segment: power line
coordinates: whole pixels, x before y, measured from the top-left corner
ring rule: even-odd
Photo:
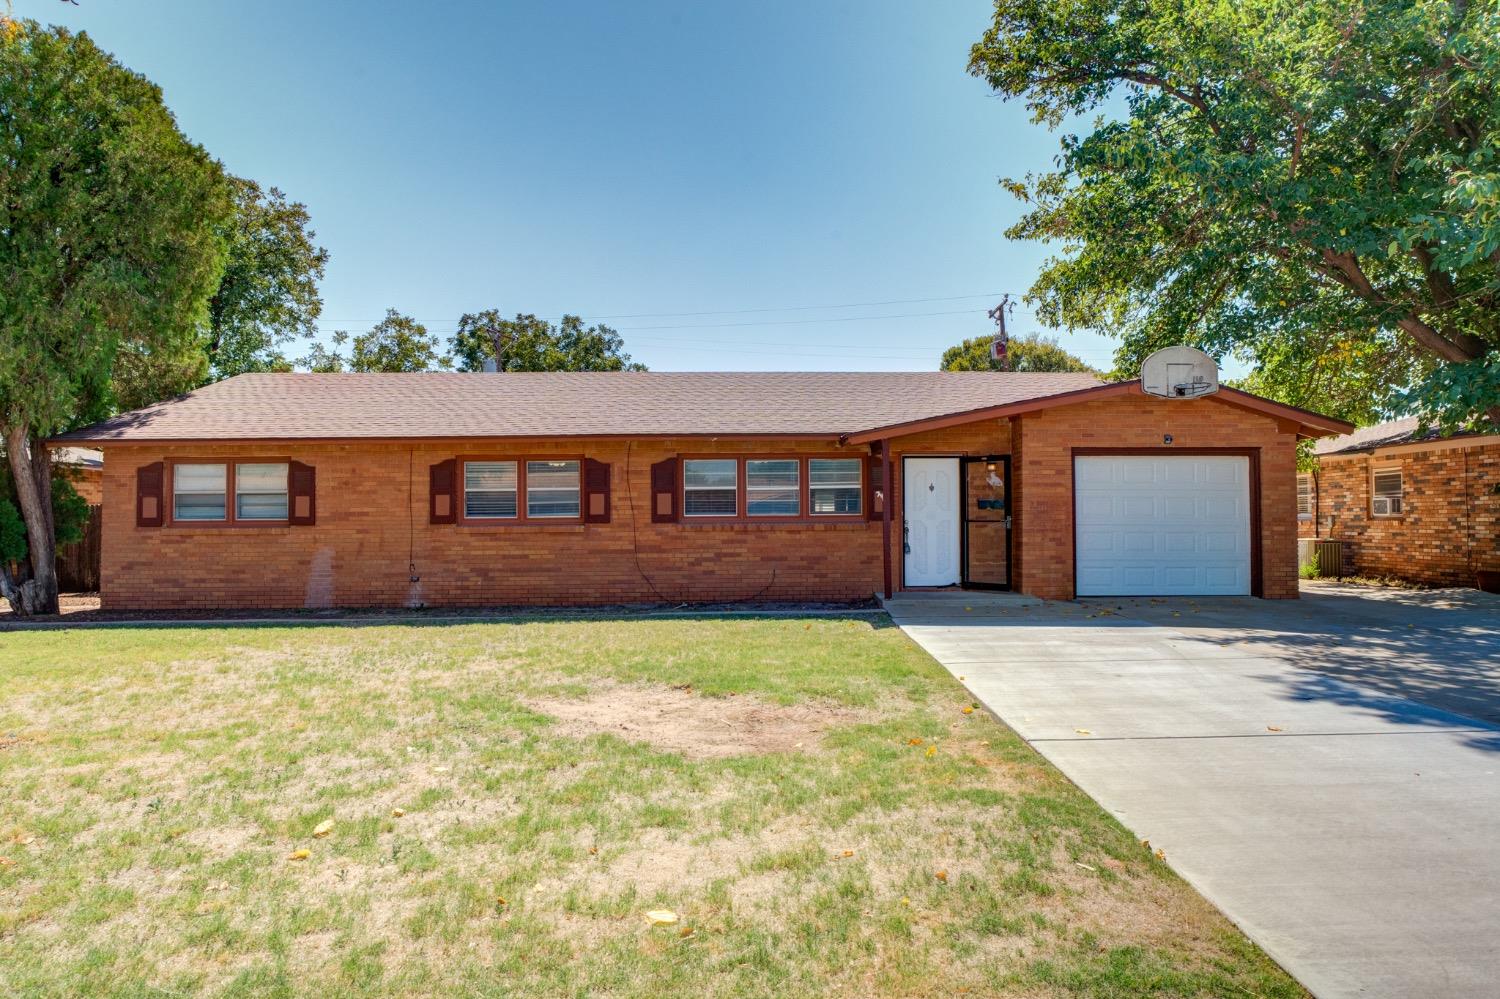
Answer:
[[[679,318],[700,316],[760,314],[765,313],[869,307],[904,304],[923,304],[936,302],[959,301],[979,298],[988,299],[999,293],[984,293],[968,295],[817,305],[807,305],[730,310],[714,310],[695,312],[668,312],[621,314],[593,314],[579,317],[589,321],[608,319],[664,318]],[[319,324],[351,324],[381,322],[384,317],[373,319],[322,320]],[[457,324],[457,317],[424,319],[414,317],[418,322]],[[562,316],[544,316],[539,318],[555,321],[560,320]]]

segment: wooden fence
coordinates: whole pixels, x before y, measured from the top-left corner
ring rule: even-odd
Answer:
[[[66,592],[94,592],[99,589],[100,581],[101,523],[101,505],[91,505],[81,541],[59,547],[56,558],[56,564],[59,580],[59,590]]]

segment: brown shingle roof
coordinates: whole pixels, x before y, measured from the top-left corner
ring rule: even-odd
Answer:
[[[1328,455],[1369,451],[1382,447],[1426,442],[1442,438],[1437,428],[1429,428],[1426,433],[1419,433],[1419,420],[1415,416],[1357,429],[1349,434],[1320,440],[1313,448],[1317,455]],[[1452,437],[1483,436],[1482,432],[1458,432]]]
[[[616,372],[586,373],[244,374],[61,436],[65,441],[184,441],[334,438],[425,438],[628,435],[836,435],[1076,391],[1100,384],[1092,375],[1067,373],[910,372],[906,373],[692,373]]]

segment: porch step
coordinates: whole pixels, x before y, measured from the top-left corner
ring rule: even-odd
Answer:
[[[998,615],[1010,610],[1041,605],[1046,602],[1040,598],[1008,591],[953,590],[907,591],[898,593],[887,599],[877,593],[876,600],[898,623],[905,617],[929,618],[938,617],[981,617]]]

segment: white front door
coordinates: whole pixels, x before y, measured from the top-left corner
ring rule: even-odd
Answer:
[[[1082,456],[1075,458],[1076,591],[1079,596],[1152,595],[1245,595],[1251,591],[1249,458],[1241,456],[1180,456]]]
[[[959,462],[957,458],[909,458],[904,459],[904,475],[902,496],[905,534],[904,586],[946,586],[960,583],[959,534],[960,499]]]

